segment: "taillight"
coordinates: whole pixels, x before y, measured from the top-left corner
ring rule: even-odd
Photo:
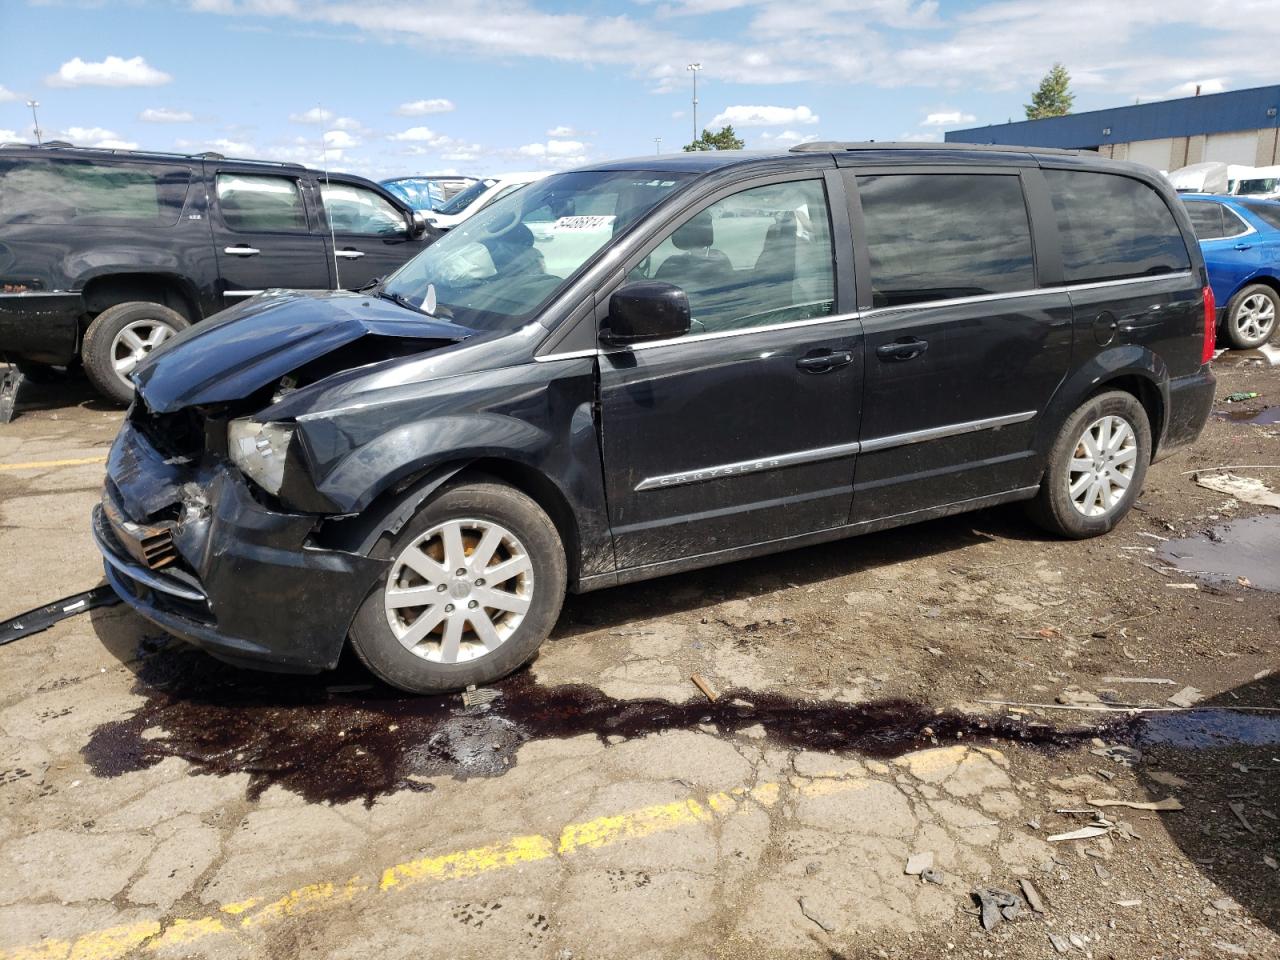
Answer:
[[[1214,295],[1211,287],[1207,285],[1203,288],[1204,310],[1203,345],[1202,352],[1202,364],[1211,362],[1214,354],[1216,343],[1216,305]]]

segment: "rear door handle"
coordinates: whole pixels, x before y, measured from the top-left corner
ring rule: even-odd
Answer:
[[[364,252],[349,248],[336,251],[336,256],[347,259],[357,259],[365,256]]]
[[[1253,244],[1249,243],[1238,243],[1234,245],[1234,250],[1247,250],[1252,248]]]
[[[224,248],[224,253],[230,255],[245,257],[259,255],[260,249],[250,247],[246,245],[237,245]]]
[[[839,352],[829,352],[811,355],[797,360],[796,366],[803,371],[813,373],[824,373],[849,364],[853,361],[853,354],[849,350]]]
[[[876,349],[877,356],[883,361],[892,362],[909,360],[921,355],[928,349],[928,342],[920,339],[909,339],[882,345]]]

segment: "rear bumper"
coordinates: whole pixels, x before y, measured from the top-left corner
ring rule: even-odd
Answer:
[[[76,358],[79,344],[79,321],[84,309],[80,293],[54,292],[17,293],[0,293],[0,357],[10,360],[21,360],[51,364],[65,364]]]
[[[1216,382],[1209,365],[1205,363],[1198,372],[1189,376],[1170,379],[1168,387],[1168,402],[1165,426],[1153,461],[1161,460],[1196,440],[1205,426],[1210,414],[1215,394]]]
[[[336,666],[353,616],[384,565],[381,561],[308,545],[318,517],[275,512],[257,502],[239,473],[223,464],[200,468],[177,484],[159,454],[126,422],[109,458],[105,504],[94,508],[93,531],[110,583],[125,602],[158,626],[224,660],[240,665],[290,672],[315,672]],[[171,531],[175,561],[149,567],[125,523],[153,525],[175,515],[158,523]],[[138,516],[138,503],[150,503],[152,516]]]

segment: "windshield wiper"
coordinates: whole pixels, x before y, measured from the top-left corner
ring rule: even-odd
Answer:
[[[399,293],[389,291],[383,288],[373,291],[374,296],[387,300],[407,309],[411,310],[425,316],[432,317],[432,315],[418,305],[413,303],[410,299]]]

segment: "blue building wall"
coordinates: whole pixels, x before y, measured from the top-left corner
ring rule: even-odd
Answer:
[[[950,131],[944,136],[947,142],[999,144],[1088,149],[1111,143],[1121,143],[1276,127],[1280,110],[1280,85],[1276,85],[1208,95],[1119,107],[1039,120],[1032,120]]]

